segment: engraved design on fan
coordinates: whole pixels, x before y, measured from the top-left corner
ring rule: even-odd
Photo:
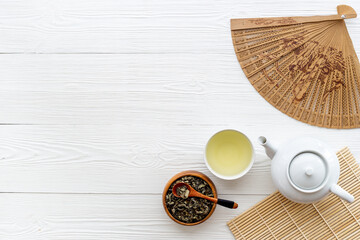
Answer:
[[[233,44],[239,62],[246,76],[257,91],[270,103],[279,110],[291,117],[309,124],[329,128],[353,128],[360,127],[360,100],[359,61],[357,57],[350,37],[346,28],[344,19],[356,17],[356,13],[350,6],[341,5],[337,8],[339,14],[327,16],[244,19],[231,19],[231,25]]]
[[[289,24],[298,23],[295,20],[290,17],[288,18],[281,19],[275,20],[270,20],[265,18],[251,19],[250,21],[257,25],[267,25],[275,23],[284,24]]]

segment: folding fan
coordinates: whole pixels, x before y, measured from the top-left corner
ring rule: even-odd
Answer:
[[[360,73],[359,62],[345,24],[344,19],[357,17],[357,13],[350,7],[340,4],[337,8],[338,15],[323,16],[267,18],[231,19],[231,28],[233,43],[238,60],[246,76],[257,91],[272,105],[289,116],[306,123],[322,127],[333,128],[353,128],[360,127]]]

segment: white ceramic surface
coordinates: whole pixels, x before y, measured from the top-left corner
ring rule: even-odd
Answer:
[[[289,140],[284,143],[278,148],[271,144],[265,137],[261,136],[259,139],[260,144],[264,146],[268,155],[272,157],[271,167],[271,171],[273,182],[284,196],[293,201],[300,203],[313,203],[319,201],[331,191],[340,197],[350,202],[354,201],[353,197],[339,186],[337,184],[340,172],[339,163],[335,153],[327,144],[315,138],[307,137],[300,137]]]
[[[288,171],[288,178],[291,184],[295,187],[302,191],[316,191],[317,188],[323,184],[327,176],[328,169],[326,160],[325,160],[319,155],[313,152],[304,152],[299,154],[292,159],[289,164]]]

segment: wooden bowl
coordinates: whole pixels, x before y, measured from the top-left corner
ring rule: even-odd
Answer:
[[[207,216],[203,219],[197,222],[191,223],[185,223],[178,220],[171,215],[166,205],[166,195],[168,190],[172,183],[176,181],[178,179],[185,176],[193,176],[198,177],[202,179],[208,183],[213,193],[215,199],[216,197],[217,199],[217,192],[214,184],[211,179],[207,177],[207,176],[200,172],[191,170],[187,170],[189,171],[184,171],[179,173],[175,175],[169,180],[165,186],[162,197],[163,203],[164,208],[168,216],[174,221],[180,224],[188,226],[191,226],[199,224],[207,220],[213,213],[216,207],[216,204],[213,204],[212,208]]]

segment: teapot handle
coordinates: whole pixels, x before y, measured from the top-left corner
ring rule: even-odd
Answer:
[[[344,200],[345,200],[350,203],[352,203],[354,200],[354,196],[349,193],[342,188],[338,185],[335,184],[331,186],[330,191]]]

